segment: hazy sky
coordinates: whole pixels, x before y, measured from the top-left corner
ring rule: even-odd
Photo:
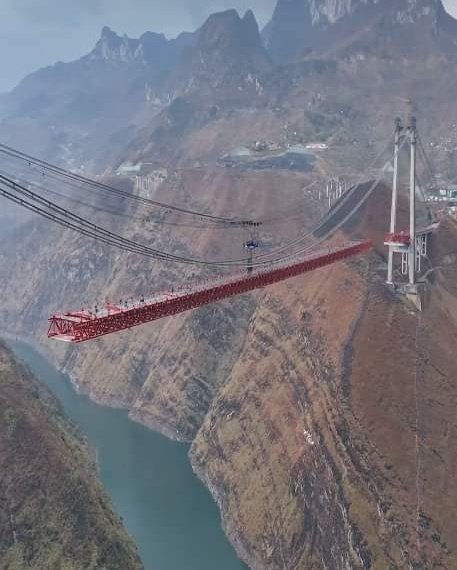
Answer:
[[[241,12],[249,8],[253,9],[260,23],[264,25],[272,13],[277,0],[0,0],[0,20],[2,24],[2,31],[0,35],[0,92],[11,88],[28,73],[48,64],[54,63],[58,60],[66,61],[77,58],[86,53],[94,46],[104,25],[108,25],[118,33],[136,37],[148,30],[162,32],[169,36],[174,36],[185,30],[193,30],[200,25],[210,13],[227,8],[236,8]],[[457,0],[443,0],[449,11],[457,16]]]

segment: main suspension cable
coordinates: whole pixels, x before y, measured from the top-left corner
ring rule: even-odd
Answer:
[[[59,192],[48,187],[34,182],[33,186],[43,192],[72,203],[92,210],[96,212],[104,213],[132,220],[163,226],[169,226],[203,230],[223,230],[234,227],[215,223],[210,223],[206,225],[202,224],[197,224],[177,222],[166,220],[151,219],[148,215],[140,216],[136,216],[120,210],[113,209],[78,199],[61,192]],[[29,184],[29,181],[17,178],[13,181],[19,183],[25,186]],[[0,169],[0,173],[8,178],[8,173]],[[53,178],[58,181],[58,179],[48,175],[47,178]]]
[[[0,190],[3,196],[21,206],[63,226],[74,230],[81,234],[91,237],[106,244],[114,245],[127,251],[167,261],[208,266],[245,266],[250,259],[211,261],[174,255],[147,246],[121,236],[87,220],[63,208],[4,176],[0,174],[0,184],[4,186]],[[9,189],[27,198],[18,197],[6,190],[5,186]],[[268,261],[257,265],[266,265],[272,262]]]
[[[420,155],[430,178],[431,183],[434,188],[438,188],[438,183],[432,167],[428,156],[426,152],[421,138],[418,133],[417,138],[419,145]]]
[[[301,236],[291,242],[269,252],[257,256],[254,265],[248,258],[210,261],[175,255],[164,252],[123,237],[91,222],[50,201],[3,175],[0,175],[0,181],[4,186],[1,192],[4,197],[54,222],[109,245],[113,245],[127,251],[167,261],[200,265],[225,267],[230,266],[245,266],[249,262],[250,266],[255,266],[259,267],[285,260],[316,247],[323,239],[307,245],[306,247],[274,259],[266,259],[283,252],[301,243],[324,225],[346,202],[358,186],[345,195],[313,231]],[[343,223],[352,216],[372,191],[371,188],[368,193],[361,201],[345,218]],[[28,198],[31,202],[13,194],[4,188],[5,187]],[[374,164],[385,151],[385,148],[375,160]],[[381,175],[372,188],[378,185]],[[131,195],[123,192],[126,196],[131,197]],[[332,233],[338,230],[333,228]],[[337,228],[342,227],[340,223]],[[329,237],[327,232],[325,238]]]
[[[210,220],[221,223],[239,225],[248,222],[239,218],[227,218],[185,208],[161,202],[129,193],[124,190],[90,179],[62,168],[2,144],[0,144],[0,153],[13,158],[20,160],[36,167],[41,168],[47,172],[51,172],[66,179],[75,181],[121,197],[147,205],[165,209]]]

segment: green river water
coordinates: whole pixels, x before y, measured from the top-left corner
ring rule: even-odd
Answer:
[[[126,412],[100,406],[90,401],[87,397],[76,393],[68,377],[60,372],[41,354],[28,344],[9,341],[9,345],[17,356],[27,364],[37,378],[48,387],[61,403],[68,418],[78,426],[96,452],[100,478],[125,526],[135,540],[146,570],[247,570],[246,566],[238,559],[234,550],[223,533],[218,509],[210,494],[194,474],[188,459],[188,446],[171,441],[130,420]]]

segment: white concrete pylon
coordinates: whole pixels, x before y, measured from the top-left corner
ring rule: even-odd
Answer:
[[[393,234],[396,232],[398,198],[398,161],[400,145],[400,138],[403,128],[400,119],[396,119],[395,141],[394,154],[394,168],[392,190],[391,216],[390,223],[390,233]],[[393,264],[394,250],[392,246],[389,246],[388,269],[387,283],[393,284]]]
[[[410,285],[415,285],[416,281],[416,148],[417,144],[416,133],[416,119],[412,116],[408,128],[411,148],[410,159],[410,234],[409,257],[409,281]]]

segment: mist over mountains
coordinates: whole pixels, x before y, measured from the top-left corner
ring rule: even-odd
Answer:
[[[441,0],[350,0],[279,0],[271,20],[261,32],[252,12],[240,15],[233,9],[210,16],[201,28],[192,33],[184,33],[169,41],[163,34],[147,32],[137,39],[120,36],[107,27],[103,28],[99,41],[90,53],[71,63],[58,63],[29,75],[11,93],[0,97],[0,114],[3,136],[13,145],[33,152],[38,140],[44,155],[77,167],[79,163],[97,164],[97,172],[108,166],[128,147],[135,153],[149,140],[160,158],[160,149],[173,144],[173,137],[197,126],[221,119],[223,115],[242,108],[272,108],[285,103],[291,109],[298,86],[309,77],[310,70],[320,69],[320,79],[329,85],[339,74],[348,75],[348,62],[353,61],[350,74],[370,73],[362,82],[359,92],[367,88],[366,82],[391,73],[392,90],[388,100],[392,106],[392,97],[409,95],[419,75],[412,73],[415,64],[422,64],[420,74],[429,84],[435,72],[437,60],[452,65],[456,57],[457,23],[445,11]],[[313,133],[312,118],[308,135],[323,137],[336,119],[341,128],[342,117],[334,118],[334,110],[322,110],[325,124]],[[396,77],[398,70],[391,67],[394,58],[412,61],[411,73]],[[358,82],[341,78],[341,98],[346,100],[349,92]],[[356,90],[349,106],[361,111]],[[385,81],[380,90],[388,88]]]
[[[362,0],[336,1],[328,0],[318,1],[310,0],[306,2],[302,0],[279,0],[272,19],[266,27],[263,33],[265,44],[278,62],[287,61],[317,52],[324,53],[337,48],[344,42],[355,40],[357,35],[365,34],[367,41],[377,42],[381,28],[393,30],[401,25],[403,33],[409,34],[408,25],[424,23],[437,34],[448,32],[454,35],[457,31],[455,20],[446,12],[441,0]]]
[[[422,318],[385,287],[384,233],[388,225],[389,187],[382,185],[342,238],[370,238],[377,246],[367,258],[339,264],[251,296],[242,296],[79,347],[59,347],[56,358],[82,390],[101,403],[126,408],[134,419],[171,437],[190,442],[193,466],[220,503],[225,530],[252,569],[455,568],[457,563],[457,496],[455,483],[456,439],[455,339],[457,335],[456,223],[444,222],[430,253],[431,310]],[[92,50],[75,61],[53,65],[30,74],[14,90],[0,98],[1,141],[5,143],[153,200],[232,218],[264,220],[262,241],[278,247],[309,233],[327,205],[318,192],[330,178],[341,177],[350,183],[379,176],[379,169],[368,168],[383,147],[387,167],[392,156],[393,120],[410,110],[404,103],[412,97],[420,134],[437,174],[445,181],[457,175],[457,28],[440,0],[279,0],[271,20],[260,30],[253,12],[230,9],[212,14],[199,29],[172,39],[151,31],[130,39],[105,26]],[[156,291],[194,282],[207,272],[128,254],[33,217],[0,250],[0,319],[19,334],[41,336],[50,313]],[[221,229],[187,222],[178,214],[86,190],[71,181],[59,199],[94,222],[156,249],[202,259],[237,259],[244,255],[245,228]],[[24,178],[58,193],[63,183],[21,164]],[[133,176],[116,176],[127,161],[146,174],[146,186]],[[313,155],[302,171],[283,158],[297,149],[306,157]],[[235,159],[248,155],[259,168],[241,168]],[[421,406],[413,399],[420,384]],[[421,486],[421,504],[418,508],[418,480]],[[422,455],[418,475],[418,446]]]

